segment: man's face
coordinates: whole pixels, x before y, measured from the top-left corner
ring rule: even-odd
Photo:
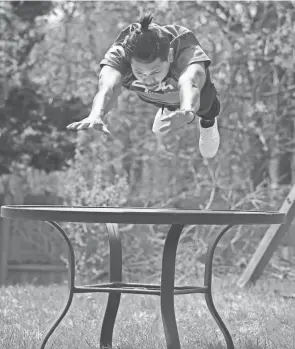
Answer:
[[[131,65],[134,76],[143,84],[147,86],[150,89],[157,88],[160,82],[162,82],[166,76],[168,74],[171,62],[172,52],[169,52],[169,55],[167,61],[162,61],[158,58],[152,62],[148,63],[144,63],[137,61],[134,59],[131,60]]]

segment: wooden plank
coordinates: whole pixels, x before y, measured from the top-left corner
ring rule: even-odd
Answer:
[[[278,246],[280,242],[289,228],[295,216],[295,184],[289,194],[280,208],[280,212],[286,214],[286,220],[284,224],[278,225],[271,225],[265,234],[261,242],[249,263],[238,281],[238,287],[244,287],[250,283],[253,283],[258,280],[264,269],[270,260],[274,252]]]
[[[8,256],[9,243],[11,226],[11,221],[10,219],[6,219],[0,218],[0,287],[4,285],[7,276]],[[3,202],[8,205],[12,203],[12,198],[8,195]]]

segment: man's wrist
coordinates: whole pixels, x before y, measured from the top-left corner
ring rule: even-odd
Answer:
[[[187,120],[186,121],[187,125],[188,124],[192,123],[195,119],[196,115],[195,111],[191,109],[181,109],[181,112],[182,110],[185,114]]]
[[[106,113],[102,110],[98,110],[100,111],[91,111],[89,117],[89,118],[94,119],[99,119],[103,120],[105,116]]]

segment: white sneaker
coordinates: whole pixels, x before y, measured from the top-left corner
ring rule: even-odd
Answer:
[[[215,117],[215,121],[213,126],[208,128],[203,128],[200,123],[201,119],[202,118],[199,118],[200,130],[199,147],[201,155],[205,158],[212,158],[216,155],[219,148],[220,142],[220,138],[217,126],[217,120]]]

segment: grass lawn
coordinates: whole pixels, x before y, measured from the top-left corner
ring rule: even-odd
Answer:
[[[216,306],[229,329],[234,341],[236,349],[295,349],[295,300],[281,297],[274,290],[295,291],[295,284],[290,282],[262,280],[250,289],[242,290],[234,286],[235,281],[219,282],[215,280],[213,284],[213,295]],[[66,285],[46,287],[28,285],[26,286],[12,286],[0,288],[0,349],[30,349],[39,348],[41,338],[51,322],[63,306],[67,293]],[[113,349],[166,349],[161,319],[159,315],[159,297],[155,296],[133,295],[123,295],[121,301],[113,338]],[[46,348],[70,349],[99,348],[100,329],[108,294],[75,294],[72,305],[68,313],[47,344]],[[193,295],[180,295],[175,297],[175,306],[182,349],[217,349],[226,348],[222,335],[218,329],[206,306],[204,295],[200,294]],[[203,285],[200,280],[197,286]]]

